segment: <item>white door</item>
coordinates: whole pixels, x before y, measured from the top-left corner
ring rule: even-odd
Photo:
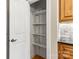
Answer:
[[[10,48],[9,49],[10,53],[9,58],[12,59],[30,59],[30,7],[28,1],[24,0],[10,0],[10,5],[9,3],[10,12],[9,10],[10,14],[9,16],[10,18],[10,35],[9,33],[10,39],[10,43],[9,41],[10,45],[9,43]]]

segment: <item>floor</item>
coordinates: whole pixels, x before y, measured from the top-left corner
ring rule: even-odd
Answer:
[[[38,55],[36,55],[31,59],[46,59]]]

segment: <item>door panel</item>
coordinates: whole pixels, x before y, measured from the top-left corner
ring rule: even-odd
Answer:
[[[23,43],[15,45],[14,48],[15,48],[14,51],[14,57],[17,57],[14,59],[27,59],[26,56],[25,50],[27,50],[23,48],[25,48],[25,43],[23,41]],[[17,52],[17,53],[16,54],[16,52]]]
[[[26,7],[26,1],[24,0],[23,1],[21,0],[17,1],[19,0],[15,0],[14,5],[15,9],[14,10],[15,16],[14,14],[15,20],[15,34],[24,33],[25,33],[26,27],[25,29],[27,17],[25,16],[27,16],[26,13],[27,13],[26,9],[27,5]],[[25,1],[25,2],[24,3],[24,1]]]
[[[65,0],[65,16],[66,16],[69,17],[67,16],[71,17],[72,15],[72,0]]]
[[[27,56],[25,52],[26,51],[25,47],[26,47],[24,42],[17,44],[11,43],[11,45],[10,50],[11,48],[10,55],[10,59],[27,59],[27,57],[25,56]]]

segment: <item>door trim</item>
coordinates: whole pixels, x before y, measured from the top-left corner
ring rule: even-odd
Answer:
[[[7,58],[5,59],[9,59],[9,1],[11,0],[6,0],[6,6],[7,14],[6,12],[7,16],[6,15],[7,19],[5,20],[7,20],[6,29],[7,33],[6,34],[6,46],[7,44],[6,49],[6,53],[7,51],[6,56]]]

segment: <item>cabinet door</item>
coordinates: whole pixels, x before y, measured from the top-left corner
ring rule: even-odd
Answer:
[[[73,59],[73,46],[71,45],[67,45],[62,43],[58,43],[58,59]]]
[[[59,15],[60,18],[60,21],[67,21],[72,20],[72,14],[73,16],[72,11],[72,0],[60,0],[59,3],[60,5],[59,9],[60,7],[59,11],[60,9],[59,13],[60,17]]]

